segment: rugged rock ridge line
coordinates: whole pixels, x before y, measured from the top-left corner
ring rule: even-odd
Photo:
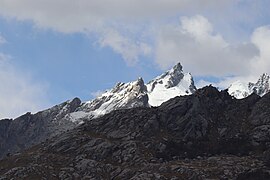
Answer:
[[[0,159],[8,154],[15,153],[39,143],[56,135],[64,132],[77,126],[79,124],[66,119],[65,116],[75,111],[81,104],[80,98],[74,98],[74,99],[55,106],[49,109],[39,112],[35,114],[27,113],[13,120],[9,119],[1,120],[0,123]]]
[[[117,83],[115,87],[112,89],[107,91],[99,96],[93,100],[82,104],[82,106],[76,111],[81,111],[85,113],[89,116],[97,117],[108,113],[114,110],[119,109],[125,109],[137,107],[147,107],[149,106],[148,102],[147,87],[146,87],[142,78],[139,78],[139,79],[133,82],[127,83]]]
[[[0,159],[7,154],[15,153],[37,144],[65,131],[72,129],[82,123],[85,119],[89,120],[103,115],[115,110],[122,109],[126,109],[138,107],[150,107],[152,102],[156,106],[169,99],[179,95],[185,95],[193,93],[196,89],[191,74],[183,72],[181,64],[179,62],[170,70],[146,84],[144,82],[142,78],[130,83],[119,83],[112,89],[107,91],[92,101],[81,103],[80,99],[76,98],[35,114],[27,113],[13,120],[0,120]],[[148,90],[150,86],[152,90]]]
[[[114,110],[121,109],[126,109],[138,107],[143,107],[158,106],[164,102],[176,96],[183,95],[187,95],[191,94],[195,92],[196,88],[194,84],[193,78],[190,73],[184,73],[181,63],[177,63],[172,69],[153,79],[149,83],[145,84],[142,78],[132,82],[126,83],[119,83],[112,89],[107,91],[99,96],[93,100],[84,103],[74,112],[66,116],[66,118],[72,121],[80,121],[86,117],[89,118],[95,118],[108,113]]]
[[[193,93],[196,89],[193,79],[190,73],[184,73],[181,63],[177,63],[172,69],[153,79],[149,83],[145,84],[142,78],[140,78],[134,82],[124,83],[119,83],[112,89],[105,92],[95,99],[91,101],[84,103],[80,109],[81,111],[89,113],[94,117],[98,117],[99,115],[103,115],[114,110],[119,109],[124,109],[137,107],[141,107],[158,106],[164,102],[176,96],[183,95],[188,95]]]
[[[219,91],[213,87],[209,86],[198,90],[190,96],[179,96],[169,100],[158,107],[145,107],[117,110],[96,119],[85,119],[86,123],[65,133],[59,135],[20,154],[12,156],[0,162],[0,177],[5,179],[20,177],[20,178],[75,179],[86,177],[90,179],[257,179],[264,180],[270,178],[270,93],[261,97],[255,94],[240,100],[236,99],[229,95],[227,91]]]
[[[75,128],[86,120],[96,118],[115,110],[132,108],[157,106],[174,97],[181,95],[188,95],[193,94],[196,90],[193,79],[190,73],[184,73],[183,68],[179,62],[172,69],[153,79],[149,83],[145,84],[142,78],[130,83],[119,83],[112,89],[102,94],[102,95],[91,101],[83,103],[77,98],[66,102],[35,114],[27,113],[24,115],[13,120],[0,120],[0,159],[4,157],[8,154],[12,154],[28,148],[54,136]],[[254,92],[262,96],[269,91],[269,75],[263,74],[257,83],[250,83],[247,87],[247,91],[243,91],[237,86],[239,91],[232,91],[233,87],[229,88],[229,93],[239,98],[239,94],[245,97]]]

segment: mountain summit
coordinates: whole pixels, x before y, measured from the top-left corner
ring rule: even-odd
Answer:
[[[172,69],[153,79],[149,83],[145,84],[142,78],[132,82],[126,83],[118,82],[114,88],[105,92],[93,100],[85,103],[79,108],[77,112],[71,113],[71,120],[81,119],[85,117],[98,117],[105,114],[117,109],[127,109],[136,107],[140,107],[159,106],[164,102],[168,100],[177,96],[183,95],[187,95],[191,94],[195,92],[196,88],[194,84],[193,78],[190,73],[184,73],[182,65],[178,62]]]
[[[228,92],[233,96],[238,99],[241,99],[246,97],[253,93],[258,94],[256,95],[262,96],[269,92],[270,90],[269,84],[270,82],[270,76],[267,74],[265,73],[261,75],[256,83],[251,83],[253,82],[246,83],[239,81],[237,81],[231,84],[232,85],[228,88]]]
[[[187,95],[191,94],[195,92],[196,88],[194,84],[193,78],[190,73],[184,73],[183,70],[181,63],[177,63],[172,69],[159,76],[152,80],[146,85],[147,87],[149,99],[149,104],[153,106],[158,106],[162,104],[164,102],[176,96],[183,95]]]

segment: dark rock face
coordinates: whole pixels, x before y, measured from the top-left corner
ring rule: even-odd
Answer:
[[[39,143],[55,135],[66,131],[66,130],[74,128],[76,124],[62,118],[67,114],[73,112],[79,107],[81,103],[80,99],[76,98],[71,101],[68,101],[59,105],[53,107],[44,111],[39,112],[35,114],[27,113],[13,120],[0,120],[0,159],[6,155],[21,151],[22,150]]]
[[[269,163],[267,159],[270,149],[268,125],[270,125],[269,116],[270,111],[269,104],[269,93],[261,98],[254,94],[244,99],[240,100],[233,98],[225,91],[220,91],[210,86],[196,91],[193,95],[174,98],[155,108],[138,108],[114,111],[99,118],[90,120],[78,127],[55,137],[20,154],[8,157],[0,162],[0,179],[20,178],[33,179],[126,179],[257,179],[270,179]]]

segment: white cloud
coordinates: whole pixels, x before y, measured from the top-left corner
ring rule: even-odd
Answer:
[[[31,77],[25,73],[21,72],[11,64],[9,56],[0,53],[0,80],[1,84],[0,91],[0,119],[5,118],[13,118],[23,114],[30,111],[35,112],[42,109],[48,105],[48,101],[46,97],[46,86],[42,85],[38,83],[34,83],[31,79]]]
[[[251,38],[251,42],[257,47],[259,51],[257,55],[251,59],[250,58],[250,63],[248,67],[248,74],[240,74],[237,76],[230,77],[224,78],[218,83],[215,85],[219,87],[225,88],[229,87],[229,85],[238,80],[242,82],[256,82],[261,74],[266,73],[270,74],[270,26],[261,26],[263,27],[258,27],[252,34]],[[243,67],[244,66],[239,66],[240,71]]]
[[[259,76],[263,73],[270,73],[270,26],[264,26],[256,28],[250,37],[249,41],[244,43],[234,44],[227,41],[219,34],[215,32],[211,23],[204,16],[194,16],[192,17],[182,17],[179,25],[170,25],[161,29],[157,33],[156,50],[155,48],[157,62],[161,67],[165,69],[180,60],[188,71],[191,71],[193,75],[202,76],[210,76],[219,77],[220,81],[216,83],[200,80],[197,83],[199,87],[210,84],[222,88],[227,88],[233,82],[237,80],[244,82],[256,82]]]
[[[99,44],[103,47],[107,46],[112,48],[115,52],[123,56],[123,59],[130,65],[132,65],[138,61],[140,55],[150,55],[151,51],[151,46],[146,43],[139,41],[137,41],[127,37],[125,37],[115,30],[111,29],[108,29],[102,32],[99,39]]]
[[[233,83],[237,81],[239,81],[245,83],[253,82],[257,82],[257,81],[259,77],[257,77],[253,75],[249,75],[245,76],[239,76],[227,77],[220,80],[219,82],[215,83],[214,82],[214,86],[219,87],[222,89],[226,89],[227,88]]]
[[[252,62],[252,70],[254,74],[258,76],[264,72],[270,73],[269,71],[270,69],[270,26],[263,26],[258,28],[257,28],[252,35],[251,39],[252,43],[256,45],[259,50],[259,52],[258,56],[255,57]]]
[[[147,31],[152,28],[151,24],[161,20],[162,21],[166,19],[186,12],[190,13],[192,11],[201,12],[210,9],[214,10],[227,7],[236,1],[230,0],[221,0],[217,2],[216,0],[188,0],[101,0],[93,0],[89,1],[85,0],[77,0],[75,1],[69,0],[0,0],[0,15],[10,18],[14,18],[21,21],[29,20],[33,22],[37,27],[47,29],[52,29],[56,31],[67,33],[81,32],[89,34],[97,34],[101,46],[107,46],[112,48],[116,53],[121,54],[124,60],[129,64],[135,64],[138,60],[139,56],[149,55],[151,52],[150,44],[143,40],[141,36],[144,33],[145,29],[138,30],[130,29],[129,26],[136,27],[142,24],[147,24]]]
[[[196,88],[201,88],[209,85],[213,83],[212,82],[202,79],[201,79],[197,81],[196,84]]]
[[[159,66],[165,69],[179,61],[182,62],[186,70],[191,71],[193,75],[223,77],[232,75],[235,77],[249,77],[257,75],[263,72],[267,72],[269,68],[269,31],[269,27],[264,27],[256,29],[253,34],[245,29],[249,22],[253,28],[256,24],[258,17],[262,17],[269,14],[265,1],[239,0],[162,0],[93,0],[89,1],[85,0],[78,0],[74,1],[68,0],[0,0],[0,15],[10,18],[14,18],[21,21],[30,20],[39,28],[50,29],[65,33],[72,33],[79,32],[97,36],[97,41],[101,47],[109,47],[117,53],[121,55],[126,62],[131,65],[136,63],[142,56],[154,55]],[[180,23],[171,19],[187,15],[187,17],[180,18]],[[251,36],[251,40],[242,38]],[[189,16],[195,14],[202,14],[204,15],[192,16]],[[247,42],[240,42],[244,39]],[[260,18],[260,23],[264,21]],[[239,28],[240,23],[243,27]]]
[[[208,75],[221,77],[231,75],[239,75],[248,74],[250,70],[250,62],[258,53],[258,49],[251,43],[244,43],[235,45],[228,42],[219,34],[214,32],[212,25],[205,17],[199,15],[191,17],[182,17],[180,25],[171,25],[159,30],[158,32],[156,44],[156,59],[158,64],[165,69],[179,61],[181,61],[186,69],[197,75],[204,76]]]
[[[38,26],[55,29],[62,32],[75,32],[93,29],[98,25],[99,25],[113,21],[123,20],[128,21],[136,19],[144,20],[145,19],[153,19],[163,17],[171,17],[183,12],[197,11],[209,9],[224,8],[236,1],[230,0],[221,0],[217,2],[216,0],[204,0],[203,2],[200,0],[125,0],[75,0],[77,1],[69,0],[23,0],[25,1],[17,0],[0,0],[0,13],[5,16],[15,17],[20,20],[33,20]]]
[[[95,98],[101,95],[106,91],[103,90],[97,90],[99,91],[91,92],[91,96],[94,98]]]
[[[190,33],[194,38],[198,38],[198,40],[205,38],[206,38],[213,32],[213,28],[209,21],[204,17],[199,15],[193,17],[192,18],[184,17],[181,18],[182,29],[186,32]],[[225,46],[227,45],[225,44],[224,44]]]

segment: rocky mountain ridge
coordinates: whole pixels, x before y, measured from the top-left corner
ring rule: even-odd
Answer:
[[[130,83],[119,83],[112,89],[105,92],[93,100],[83,103],[77,98],[66,102],[35,114],[27,113],[24,115],[13,120],[1,120],[0,123],[0,159],[7,154],[19,152],[24,149],[32,146],[63,132],[70,130],[76,127],[87,119],[92,119],[103,115],[115,110],[142,107],[158,106],[170,99],[180,95],[189,95],[195,92],[196,90],[193,79],[190,73],[184,73],[182,65],[178,62],[172,69],[153,79],[149,83],[145,84],[142,78]],[[265,94],[269,91],[269,76],[264,73],[256,83],[250,83],[247,85],[239,82],[232,85],[227,91],[236,98],[244,98],[254,92],[261,96]]]
[[[72,121],[82,121],[80,120],[86,117],[89,118],[95,118],[101,116],[110,112],[114,110],[121,109],[125,109],[139,107],[143,107],[158,106],[164,102],[176,96],[183,95],[188,95],[193,93],[196,89],[193,79],[192,75],[189,73],[184,73],[182,65],[178,62],[172,69],[153,79],[149,83],[145,84],[142,78],[132,82],[126,83],[117,83],[115,87],[103,93],[93,100],[83,103],[76,111],[72,113],[67,115],[67,119],[69,119]]]
[[[213,87],[207,86],[188,96],[179,96],[169,100],[158,107],[140,107],[129,109],[117,110],[103,116],[91,120],[85,119],[85,123],[69,131],[58,135],[20,154],[14,155],[0,161],[0,174],[2,179],[18,178],[51,179],[167,179],[252,179],[265,180],[270,178],[270,93],[261,97],[255,94],[239,100],[230,96],[226,90],[220,91]]]
[[[179,62],[170,70],[146,84],[144,82],[142,78],[130,83],[119,83],[112,89],[105,92],[93,100],[83,103],[77,98],[66,102],[35,114],[27,113],[13,120],[0,120],[0,131],[0,159],[7,154],[15,153],[32,146],[63,132],[70,130],[84,122],[85,119],[92,119],[103,115],[115,110],[122,109],[126,109],[138,107],[149,107],[152,105],[159,105],[163,102],[178,95],[185,95],[193,93],[196,89],[191,74],[183,72],[181,64]],[[160,96],[163,94],[167,96]]]

